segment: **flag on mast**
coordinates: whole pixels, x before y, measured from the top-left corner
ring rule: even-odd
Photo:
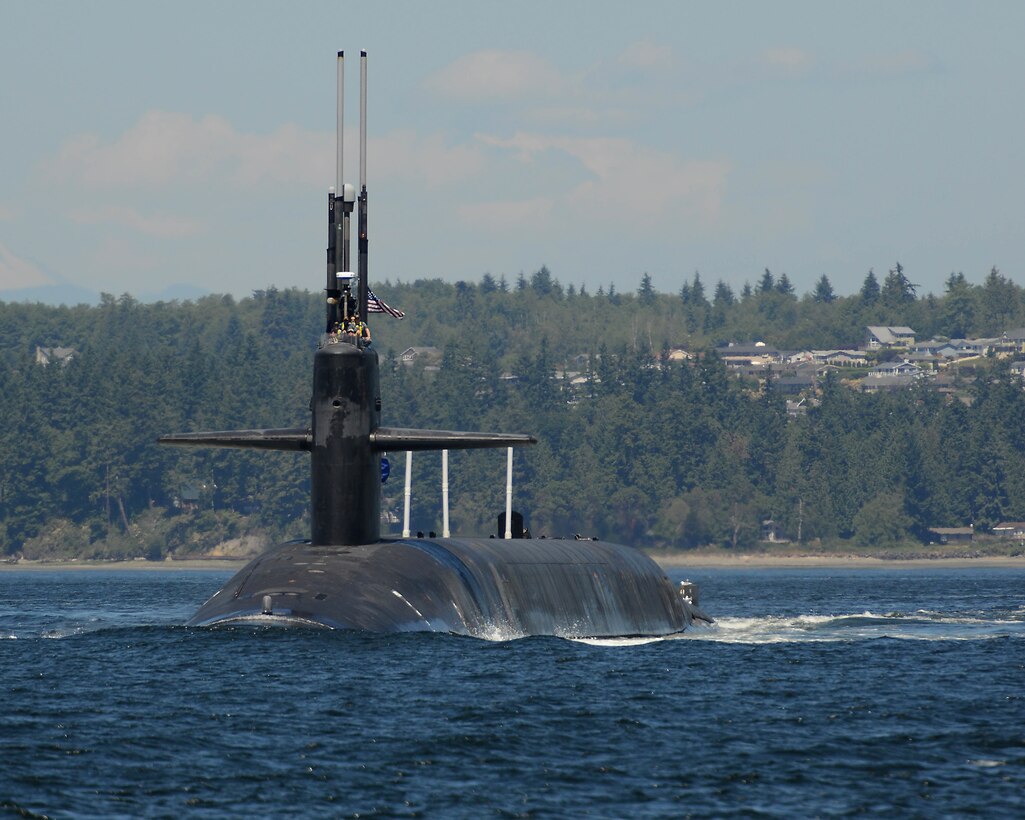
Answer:
[[[373,291],[368,290],[367,305],[367,309],[368,313],[385,313],[395,318],[402,319],[405,315],[403,311],[395,309],[387,304],[373,293]]]

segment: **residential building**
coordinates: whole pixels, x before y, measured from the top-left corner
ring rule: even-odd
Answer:
[[[875,350],[893,348],[907,348],[915,344],[915,331],[906,326],[867,326],[866,331],[866,349]]]

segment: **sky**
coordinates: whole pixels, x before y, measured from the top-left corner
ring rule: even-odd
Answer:
[[[979,284],[992,267],[1025,285],[1025,48],[1025,2],[924,0],[837,2],[621,2],[560,0],[395,2],[125,1],[0,0],[0,299],[46,287],[67,293],[130,293],[138,298],[207,292],[244,296],[266,287],[320,289],[325,281],[326,191],[335,181],[336,53],[346,51],[346,181],[358,182],[358,53],[368,50],[368,179],[371,282],[528,276],[545,264],[562,284],[633,291],[647,272],[658,291],[674,293],[698,271],[707,287],[722,279],[737,290],[769,269],[805,293],[825,273],[838,293],[855,293],[871,268],[881,277],[899,261],[920,292],[941,294],[950,272]]]

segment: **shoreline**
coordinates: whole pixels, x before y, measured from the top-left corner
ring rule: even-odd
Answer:
[[[251,559],[234,559],[212,558],[210,559],[186,559],[169,561],[129,560],[103,560],[91,559],[56,561],[20,561],[0,564],[0,572],[37,571],[62,571],[66,570],[83,571],[108,570],[153,571],[168,571],[237,570]]]
[[[646,553],[664,569],[869,569],[978,568],[1025,568],[1025,555],[983,555],[969,558],[963,555],[901,558],[894,558],[852,554],[826,555],[821,554],[777,555],[762,553],[724,553],[698,550],[693,552],[663,553]],[[142,559],[113,561],[101,560],[27,561],[0,563],[0,572],[39,571],[90,571],[101,570],[136,571],[236,571],[246,564],[251,558],[192,558],[179,560],[150,561]]]
[[[1025,568],[1025,555],[1010,556],[1004,555],[984,555],[969,557],[962,555],[926,557],[895,558],[850,554],[833,555],[815,554],[791,555],[775,555],[760,553],[723,554],[718,552],[707,552],[698,551],[675,553],[648,553],[663,569],[802,569],[886,569],[987,568]]]

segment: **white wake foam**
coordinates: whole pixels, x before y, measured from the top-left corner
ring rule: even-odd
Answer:
[[[980,640],[1012,636],[1025,638],[1025,621],[976,617],[959,613],[946,615],[936,612],[920,610],[910,614],[896,613],[879,614],[868,611],[848,614],[745,617],[720,617],[712,627],[687,632],[691,639],[738,643],[832,642],[866,640],[881,638],[939,641]]]

